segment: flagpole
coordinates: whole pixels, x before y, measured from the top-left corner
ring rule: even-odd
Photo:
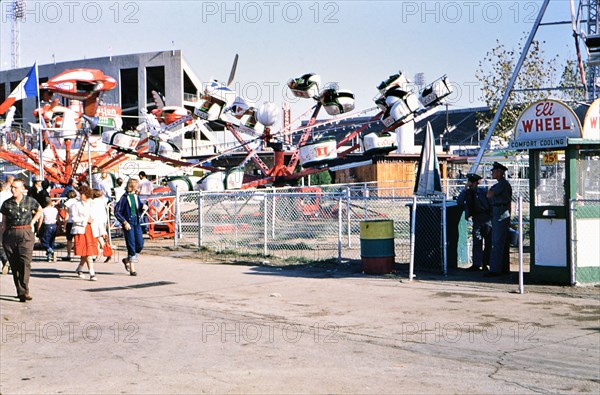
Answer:
[[[42,180],[45,178],[44,170],[43,153],[43,132],[41,119],[42,117],[40,92],[39,85],[39,81],[38,64],[36,58],[35,65],[36,84],[37,98],[38,117],[39,129],[39,170],[40,174],[39,175]]]

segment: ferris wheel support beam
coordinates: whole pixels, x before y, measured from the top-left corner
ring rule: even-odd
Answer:
[[[474,163],[470,170],[470,173],[476,173],[479,165],[488,146],[494,131],[500,119],[501,114],[507,102],[516,81],[521,68],[528,53],[531,45],[544,15],[550,0],[544,0],[539,13],[521,53],[521,55],[516,65],[511,78],[507,86],[501,101],[497,109],[493,120],[486,135],[485,139],[481,146]]]

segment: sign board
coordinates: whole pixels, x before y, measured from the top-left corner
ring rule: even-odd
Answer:
[[[591,140],[600,140],[600,99],[596,99],[591,105],[588,110],[585,117],[584,121],[583,130],[583,138]]]
[[[122,111],[121,107],[115,105],[110,104],[106,105],[102,105],[98,106],[96,113],[96,117],[98,117],[98,126],[111,128],[120,129],[122,125],[121,115]]]
[[[547,99],[529,105],[520,115],[515,125],[515,138],[509,142],[509,148],[514,150],[535,149],[543,149],[559,147],[566,147],[568,138],[582,138],[582,132],[579,120],[573,110],[563,103],[557,100]]]

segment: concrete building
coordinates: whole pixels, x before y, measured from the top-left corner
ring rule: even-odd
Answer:
[[[149,111],[155,108],[152,91],[160,92],[164,97],[166,106],[183,106],[192,111],[203,90],[202,82],[196,75],[183,56],[181,50],[173,50],[76,60],[38,66],[38,80],[42,83],[66,70],[81,68],[98,69],[117,80],[116,88],[103,94],[101,98],[104,104],[112,104],[122,108],[124,130],[135,128],[139,123],[140,109],[145,108]],[[30,66],[18,69],[0,71],[0,103],[4,100],[28,73]],[[15,121],[27,128],[28,122],[36,122],[33,112],[37,105],[37,98],[28,98],[16,103]],[[194,147],[202,145],[196,141],[204,136],[187,135],[176,137],[175,141],[181,149],[189,155],[202,155],[202,152],[194,152]],[[218,142],[225,142],[226,137],[220,126],[210,124]]]

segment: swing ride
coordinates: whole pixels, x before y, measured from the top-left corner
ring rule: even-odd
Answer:
[[[275,132],[271,129],[278,121],[280,110],[274,103],[264,103],[255,107],[239,96],[230,87],[233,80],[238,59],[237,54],[227,84],[215,80],[208,84],[193,111],[177,106],[166,106],[164,98],[157,92],[152,92],[156,108],[150,111],[141,109],[140,124],[133,130],[122,130],[121,107],[102,104],[101,99],[103,93],[116,87],[115,79],[96,69],[66,70],[39,86],[43,91],[61,97],[70,104],[64,107],[58,99],[43,103],[35,112],[40,122],[32,126],[33,143],[27,144],[14,137],[10,141],[20,152],[6,150],[9,133],[3,132],[1,158],[38,175],[42,168],[46,178],[55,183],[66,184],[70,178],[84,179],[91,165],[101,170],[110,169],[131,157],[146,158],[180,168],[202,169],[204,176],[181,174],[165,177],[164,182],[173,191],[243,189],[268,185],[289,185],[310,174],[328,170],[329,163],[342,161],[348,154],[361,148],[366,156],[384,154],[397,148],[395,129],[433,108],[452,92],[446,76],[436,80],[418,95],[413,92],[407,79],[400,71],[378,85],[379,94],[375,102],[380,111],[370,122],[382,121],[386,127],[382,132],[364,133],[369,124],[363,124],[351,133],[341,138],[312,133],[316,127],[326,127],[342,119],[352,120],[355,103],[354,93],[333,85],[321,87],[321,78],[318,74],[310,73],[289,80],[287,85],[294,96],[312,102],[312,114],[306,126],[292,129],[292,125]],[[240,145],[200,159],[184,159],[175,141],[177,137],[189,133],[200,134],[205,137],[205,145],[216,147],[217,143],[208,125],[211,121],[229,131]],[[210,166],[211,160],[239,151],[247,153],[245,159],[234,167],[226,168]],[[109,149],[94,156],[89,153],[91,133],[98,125],[102,126],[101,141]],[[271,149],[274,155],[273,165],[268,166],[257,153]],[[244,167],[251,160],[259,170],[258,175],[244,174]],[[316,121],[322,108],[333,119]],[[2,130],[10,130],[12,119],[9,112]],[[356,138],[361,142],[345,149],[345,144]],[[289,144],[296,139],[298,144]]]

